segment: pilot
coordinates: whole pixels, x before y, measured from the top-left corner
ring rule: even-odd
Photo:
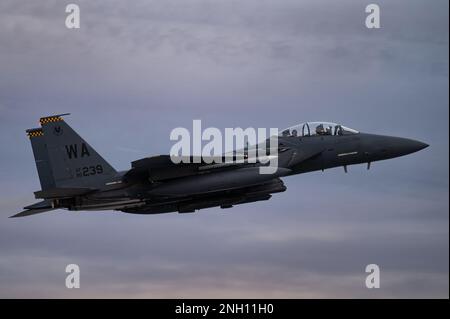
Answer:
[[[326,129],[325,135],[332,135],[332,127],[330,126],[329,125]]]
[[[323,126],[323,124],[319,124],[316,128],[316,134],[319,135],[325,135],[325,130]]]
[[[299,136],[298,135],[298,133],[296,129],[294,129],[293,131],[292,129],[291,135],[295,137]]]

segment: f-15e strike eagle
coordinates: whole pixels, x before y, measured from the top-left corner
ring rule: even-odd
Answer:
[[[281,177],[342,166],[347,170],[348,165],[366,163],[369,169],[371,162],[388,159],[416,152],[428,146],[422,142],[403,138],[362,133],[338,124],[323,122],[308,122],[281,131],[278,136],[278,168],[274,174],[260,174],[261,162],[234,161],[217,164],[202,160],[197,163],[174,163],[169,155],[154,156],[133,161],[129,170],[118,172],[63,120],[64,114],[40,118],[41,127],[27,130],[30,139],[42,190],[33,193],[40,202],[24,207],[25,210],[11,217],[22,217],[58,209],[66,209],[73,211],[113,210],[136,214],[153,214],[173,212],[185,213],[212,207],[228,208],[235,205],[271,199],[273,193],[282,192],[286,190]]]

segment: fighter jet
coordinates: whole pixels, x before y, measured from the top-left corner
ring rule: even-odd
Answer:
[[[27,130],[31,143],[41,187],[34,195],[40,202],[24,207],[25,210],[11,217],[19,217],[32,215],[59,209],[74,211],[118,211],[135,214],[154,214],[174,212],[185,213],[194,212],[200,209],[214,207],[229,208],[235,205],[267,200],[275,193],[284,192],[286,188],[281,178],[292,175],[343,166],[346,173],[348,165],[367,163],[368,170],[372,162],[394,158],[422,150],[429,145],[422,142],[404,138],[363,133],[339,124],[324,122],[308,122],[282,130],[277,136],[278,166],[274,174],[260,174],[260,167],[264,163],[233,159],[219,164],[204,160],[176,164],[168,154],[144,158],[133,161],[129,170],[117,171],[64,121],[63,116],[68,114],[61,114],[40,118],[40,127]],[[248,147],[235,152],[248,156]]]

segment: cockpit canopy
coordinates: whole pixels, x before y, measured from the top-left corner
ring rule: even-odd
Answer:
[[[279,132],[279,136],[285,137],[286,136],[297,136],[299,137],[332,135],[347,135],[358,134],[359,132],[353,129],[344,126],[339,124],[328,122],[305,122],[285,129]]]

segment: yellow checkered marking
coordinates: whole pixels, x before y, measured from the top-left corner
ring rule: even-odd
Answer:
[[[40,124],[43,125],[49,123],[58,122],[63,120],[62,117],[58,116],[55,116],[51,117],[45,117],[40,119]]]
[[[38,130],[34,131],[31,131],[27,133],[28,137],[30,138],[43,136],[44,135],[42,130]]]

